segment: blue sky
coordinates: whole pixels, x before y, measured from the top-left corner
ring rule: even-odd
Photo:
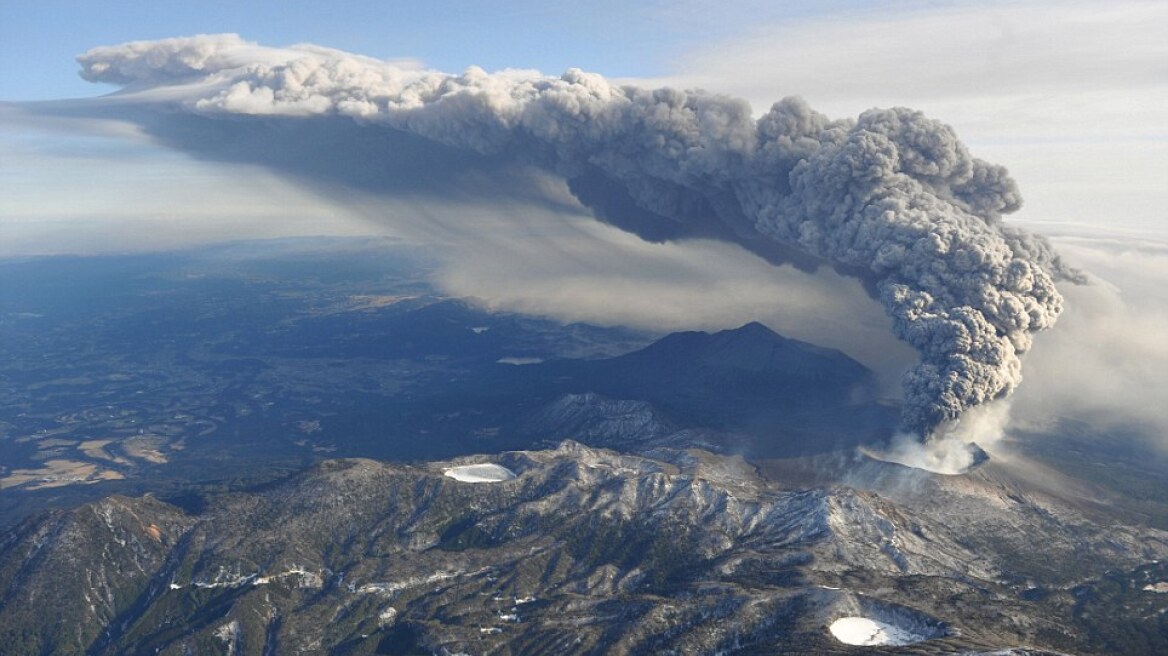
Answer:
[[[413,58],[440,70],[459,71],[472,64],[491,70],[503,68],[535,68],[554,74],[573,66],[600,72],[611,77],[657,76],[671,72],[671,62],[696,46],[730,38],[750,25],[842,11],[864,3],[846,2],[760,2],[723,3],[599,0],[512,0],[500,2],[475,2],[467,0],[326,2],[300,0],[243,2],[227,0],[210,0],[196,3],[123,0],[112,2],[46,0],[35,2],[4,0],[0,5],[0,100],[39,100],[93,95],[97,89],[77,78],[73,57],[94,46],[205,33],[237,32],[247,39],[274,46],[310,42],[384,59]]]

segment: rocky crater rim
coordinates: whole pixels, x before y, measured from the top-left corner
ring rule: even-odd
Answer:
[[[872,460],[944,476],[959,476],[971,473],[990,461],[990,454],[973,442],[944,441],[915,444],[902,443],[881,449],[865,446],[856,448],[860,455]]]

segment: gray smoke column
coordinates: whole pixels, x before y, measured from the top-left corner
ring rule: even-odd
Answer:
[[[1020,208],[1019,190],[1004,168],[973,158],[949,127],[906,108],[870,110],[855,120],[829,120],[797,98],[782,99],[757,120],[744,100],[701,92],[616,86],[597,75],[573,69],[556,78],[525,71],[485,72],[474,67],[457,76],[401,66],[313,46],[267,49],[229,34],[99,47],[79,57],[85,79],[126,86],[119,99],[210,117],[274,116],[306,120],[346,117],[365,126],[401,131],[460,149],[536,165],[564,177],[577,197],[601,217],[643,235],[715,236],[757,247],[760,241],[817,258],[865,280],[892,318],[895,334],[920,352],[920,362],[905,374],[904,427],[925,437],[967,409],[1007,395],[1021,382],[1020,355],[1030,347],[1033,333],[1053,326],[1063,304],[1053,281],[1081,277],[1063,264],[1044,239],[1001,224],[1001,216]]]

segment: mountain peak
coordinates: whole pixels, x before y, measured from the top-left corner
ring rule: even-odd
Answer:
[[[751,321],[737,328],[724,330],[719,333],[750,335],[769,336],[784,339],[782,336],[775,332],[765,325],[757,321]]]
[[[737,328],[723,330],[709,335],[713,343],[735,344],[740,346],[751,345],[781,346],[793,341],[779,334],[760,322],[753,321]]]
[[[760,322],[753,321],[736,328],[711,333],[692,331],[671,334],[645,348],[626,357],[638,360],[652,360],[667,366],[687,362],[720,369],[734,369],[746,371],[777,371],[810,373],[844,369],[855,375],[862,375],[865,369],[840,351],[817,346],[782,336]]]

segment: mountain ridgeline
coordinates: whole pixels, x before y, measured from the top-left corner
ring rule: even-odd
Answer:
[[[1108,523],[1033,490],[1018,489],[992,464],[963,476],[941,477],[877,461],[855,462],[847,486],[789,487],[768,479],[741,458],[657,447],[654,457],[625,455],[566,441],[555,450],[507,453],[410,466],[356,459],[328,461],[279,483],[214,499],[197,515],[151,498],[114,497],[24,523],[0,544],[0,643],[16,654],[451,654],[455,653],[572,654],[853,653],[826,629],[837,621],[856,617],[888,627],[891,640],[871,642],[865,653],[1041,653],[1038,647],[1087,653],[1152,653],[1166,646],[1162,595],[1142,589],[1167,577],[1168,534]],[[453,467],[486,461],[516,472],[510,481],[467,483],[442,474]]]

